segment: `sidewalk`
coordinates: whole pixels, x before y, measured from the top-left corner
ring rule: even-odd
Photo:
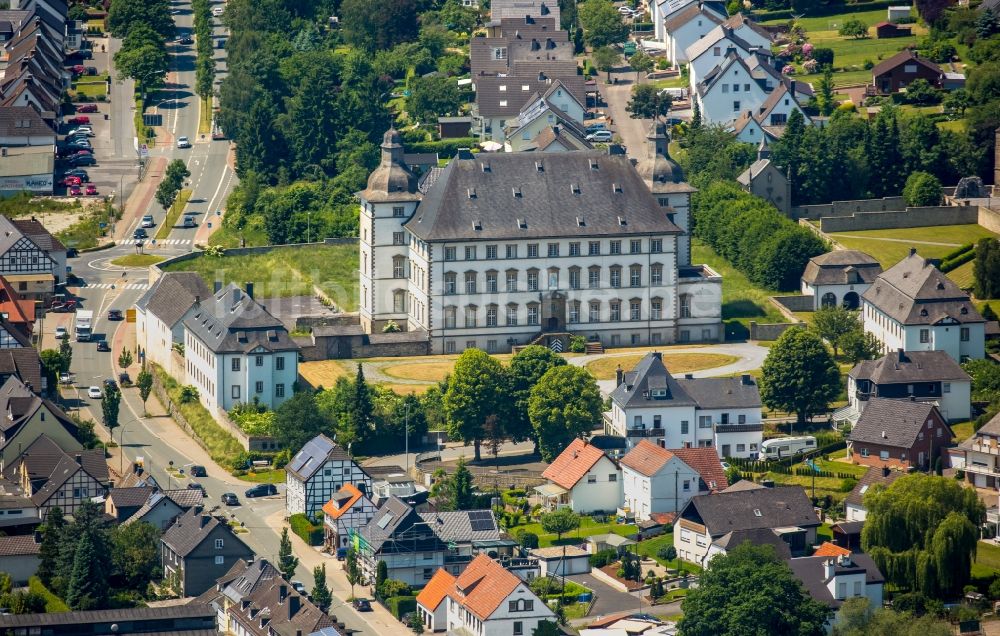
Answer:
[[[131,235],[132,221],[137,220],[145,214],[155,194],[156,189],[165,171],[167,163],[166,157],[150,157],[147,169],[144,179],[136,185],[126,203],[122,220],[116,224],[116,229],[114,239],[119,242],[124,239],[128,239]]]

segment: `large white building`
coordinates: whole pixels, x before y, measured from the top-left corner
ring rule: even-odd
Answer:
[[[711,30],[724,21],[726,15],[717,13],[711,6],[700,3],[692,3],[680,11],[676,12],[662,23],[664,28],[664,41],[667,58],[675,69],[688,62],[686,54],[686,49],[700,39],[706,36]]]
[[[555,616],[551,609],[532,592],[528,584],[489,557],[481,554],[475,558],[457,579],[447,595],[447,633],[452,634],[468,634],[478,636],[525,636],[534,632],[540,622],[555,621]]]
[[[859,309],[862,295],[882,271],[880,263],[869,255],[859,251],[849,250],[834,250],[811,258],[801,278],[801,289],[802,295],[813,297],[813,309],[817,311],[822,308],[840,306],[853,310]]]
[[[197,303],[183,323],[185,334],[184,358],[187,381],[198,389],[200,402],[211,412],[221,409],[227,411],[237,404],[256,401],[270,409],[275,409],[292,395],[293,385],[297,381],[298,345],[292,341],[281,322],[269,314],[265,308],[254,300],[252,283],[245,292],[231,283],[205,300]]]
[[[203,299],[207,300],[211,295],[211,291],[199,274],[192,272],[164,272],[136,303],[136,339],[145,354],[145,360],[158,364],[173,375],[179,375],[179,370],[173,370],[172,355],[174,347],[185,343],[183,320],[190,316],[195,306]]]
[[[312,518],[344,485],[351,485],[367,495],[372,492],[372,480],[351,457],[348,452],[321,433],[305,444],[286,467],[286,511],[288,515],[303,513]]]
[[[606,433],[624,437],[630,449],[643,439],[647,439],[664,448],[715,447],[720,457],[753,458],[759,453],[763,432],[760,394],[756,381],[749,375],[733,378],[692,378],[675,379],[668,371],[659,352],[648,353],[631,372],[619,371],[616,388],[611,393],[612,409],[604,415]]]
[[[384,136],[381,165],[370,175],[367,188],[360,193],[360,316],[363,329],[378,333],[390,320],[406,331],[426,333],[434,353],[457,353],[472,347],[503,353],[548,333],[577,334],[610,346],[661,344],[689,341],[717,341],[722,338],[720,277],[706,266],[688,266],[679,251],[691,188],[678,182],[681,172],[667,157],[649,158],[636,169],[617,146],[603,152],[473,154],[464,150],[443,169],[433,169],[418,180],[405,164],[398,132],[391,130]],[[676,192],[652,196],[650,186],[668,180]],[[655,171],[669,165],[669,177]],[[672,197],[685,205],[672,209]]]
[[[917,254],[915,249],[910,249],[910,255],[878,276],[862,296],[862,318],[865,331],[874,335],[885,353],[899,350],[910,351],[945,351],[956,361],[963,362],[971,358],[983,358],[985,353],[985,321],[971,301],[969,296],[930,262]]]

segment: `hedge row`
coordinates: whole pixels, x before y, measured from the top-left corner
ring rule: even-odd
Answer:
[[[472,148],[477,147],[478,141],[475,137],[451,139],[436,141],[427,141],[408,144],[407,151],[411,153],[437,153],[440,158],[451,158],[455,156],[460,148]]]
[[[940,264],[939,268],[943,273],[947,273],[972,260],[975,258],[975,250],[973,244],[966,244],[946,255]]]
[[[306,515],[302,513],[298,513],[289,517],[289,523],[292,531],[310,546],[317,546],[322,545],[324,537],[323,527],[315,525],[310,521]]]
[[[817,5],[810,8],[808,17],[821,17],[845,14],[845,19],[851,17],[846,14],[887,8],[901,3],[895,0],[879,0],[872,2],[858,3],[849,5],[833,3],[826,5]],[[787,20],[792,19],[793,9],[783,9],[781,10],[753,12],[754,21],[761,22],[772,20]]]
[[[385,600],[385,605],[397,620],[401,620],[402,616],[416,610],[416,596],[394,596]]]

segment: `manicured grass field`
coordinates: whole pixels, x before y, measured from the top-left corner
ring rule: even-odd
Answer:
[[[338,378],[343,377],[347,377],[349,374],[346,368],[342,365],[333,360],[325,360],[327,361],[309,362],[303,362],[298,365],[299,375],[314,387],[321,387],[328,388],[334,386]]]
[[[192,190],[182,189],[173,203],[164,220],[157,229],[154,237],[159,240],[168,238],[170,233],[178,221],[192,194]]]
[[[163,261],[165,258],[160,256],[149,254],[132,254],[116,258],[111,261],[111,264],[126,267],[146,267]]]
[[[211,234],[208,243],[213,246],[221,246],[227,248],[235,248],[241,246],[241,238],[244,242],[246,247],[263,246],[268,244],[267,235],[263,230],[255,229],[248,229],[238,230],[223,225]]]
[[[636,533],[637,526],[629,524],[605,523],[597,523],[590,517],[582,517],[580,527],[572,532],[563,535],[561,541],[557,540],[556,535],[545,533],[539,523],[523,524],[507,530],[512,533],[516,530],[521,530],[538,535],[539,539],[539,547],[549,547],[554,545],[575,544],[593,535],[613,533],[623,536],[628,536]]]
[[[735,356],[720,354],[698,353],[678,353],[676,354],[663,354],[663,361],[673,374],[684,373],[719,367],[734,363],[739,359]],[[599,380],[608,380],[614,378],[618,367],[630,371],[646,354],[635,354],[624,356],[608,356],[587,363],[586,368]]]
[[[314,296],[314,286],[320,289],[345,311],[356,311],[358,298],[357,245],[338,245],[281,247],[264,254],[213,257],[207,255],[166,266],[166,271],[194,271],[200,274],[210,286],[216,279],[226,284],[232,282],[242,285],[247,282],[254,282],[258,298],[299,296]]]
[[[976,557],[971,569],[973,577],[986,577],[1000,573],[1000,546],[991,541],[979,541],[976,547]]]
[[[652,559],[656,561],[660,564],[673,570],[680,564],[681,570],[693,573],[697,573],[701,571],[700,567],[694,564],[679,560],[667,561],[657,556],[660,549],[673,545],[673,536],[672,532],[665,532],[664,534],[639,542],[636,549],[639,554]]]
[[[274,469],[257,472],[249,472],[239,477],[243,480],[256,483],[269,483],[276,484],[285,482],[286,478],[284,469]]]
[[[775,292],[755,286],[746,277],[701,241],[694,239],[692,243],[692,262],[706,264],[723,277],[722,288],[723,297],[722,316],[726,326],[726,339],[739,339],[747,337],[747,327],[751,319],[762,323],[783,322],[784,318],[767,298]]]

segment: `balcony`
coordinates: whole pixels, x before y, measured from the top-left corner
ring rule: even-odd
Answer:
[[[1000,476],[1000,467],[974,464],[967,464],[964,470],[968,473],[973,473],[994,476]]]
[[[991,455],[1000,456],[1000,445],[997,440],[992,438],[979,437],[972,440],[966,448],[972,451]]]
[[[633,428],[627,429],[626,434],[627,437],[663,437],[666,431],[662,428],[651,428],[641,427],[639,428]]]
[[[750,432],[763,432],[763,423],[745,423],[743,424],[715,424],[715,431],[717,434]]]

